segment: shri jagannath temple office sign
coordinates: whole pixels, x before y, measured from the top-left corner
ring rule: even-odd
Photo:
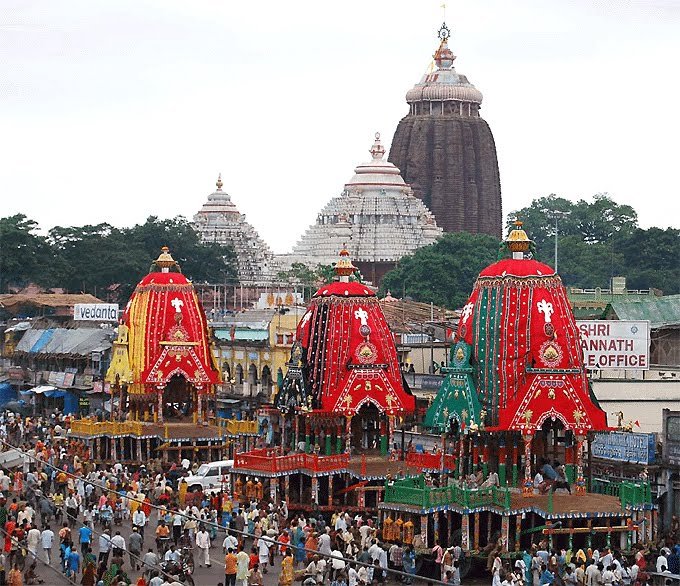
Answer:
[[[649,370],[650,327],[648,321],[598,320],[585,320],[576,322],[580,333],[585,367],[589,369],[624,369]]]
[[[656,444],[655,434],[626,432],[611,432],[609,433],[596,433],[591,446],[592,456],[594,457],[613,461],[646,465],[654,463]]]

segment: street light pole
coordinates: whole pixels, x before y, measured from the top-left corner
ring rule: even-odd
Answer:
[[[558,218],[567,216],[571,213],[568,211],[562,211],[554,210],[553,213],[555,224],[554,228],[555,228],[554,256],[554,268],[556,274],[558,271]]]

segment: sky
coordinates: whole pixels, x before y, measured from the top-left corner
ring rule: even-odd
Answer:
[[[376,130],[388,146],[398,122],[408,111],[405,94],[427,70],[443,17],[441,0],[250,1],[184,0],[2,0],[0,16],[0,217],[23,212],[43,227],[107,223],[122,227],[142,222],[150,215],[192,217],[213,190],[219,172],[234,203],[276,252],[288,252],[329,198],[339,195],[357,164],[365,161]],[[679,227],[678,140],[680,133],[680,76],[676,75],[680,48],[680,0],[596,1],[574,0],[479,0],[447,3],[446,14],[456,66],[484,95],[482,115],[489,123],[496,139],[505,215],[530,203],[533,198],[553,193],[575,201],[603,191],[638,210],[640,226]]]

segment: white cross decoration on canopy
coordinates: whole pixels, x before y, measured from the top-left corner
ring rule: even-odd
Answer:
[[[360,307],[359,309],[355,310],[354,314],[355,318],[360,320],[362,326],[368,325],[367,324],[367,320],[368,314],[365,309],[364,309]]]
[[[545,323],[551,323],[551,316],[554,312],[552,303],[548,302],[544,299],[543,299],[537,303],[537,308],[539,313],[543,313],[544,317]]]
[[[473,311],[474,305],[473,303],[468,303],[463,307],[462,314],[462,323],[466,323]]]

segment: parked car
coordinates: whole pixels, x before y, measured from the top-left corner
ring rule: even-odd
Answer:
[[[221,490],[223,486],[228,489],[230,488],[230,474],[234,463],[233,459],[202,464],[195,473],[184,478],[188,485],[188,491],[193,492],[201,490],[204,492],[217,491]]]

